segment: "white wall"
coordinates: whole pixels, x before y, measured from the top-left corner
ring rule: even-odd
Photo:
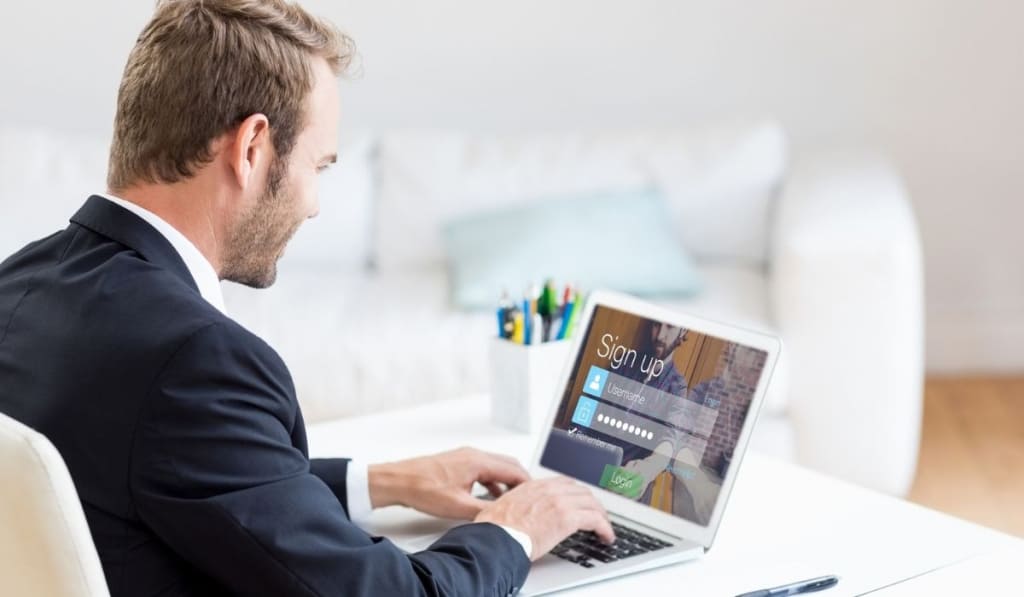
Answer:
[[[363,56],[363,78],[344,85],[344,118],[351,127],[444,126],[480,129],[676,126],[734,114],[774,114],[793,132],[797,152],[832,142],[874,146],[888,153],[905,173],[919,218],[926,252],[929,366],[933,370],[1024,369],[1024,264],[1020,229],[1024,215],[1024,3],[1014,0],[776,0],[772,2],[672,0],[520,0],[512,3],[489,0],[309,0],[306,6],[335,20],[356,38]],[[119,75],[129,48],[150,11],[148,2],[85,1],[55,3],[22,3],[5,9],[5,35],[0,38],[0,125],[21,121],[103,133],[109,129]]]

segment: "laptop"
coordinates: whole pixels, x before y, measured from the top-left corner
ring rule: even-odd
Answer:
[[[617,538],[615,545],[604,545],[590,532],[575,533],[533,564],[521,595],[540,595],[697,558],[711,548],[782,345],[775,337],[651,305],[630,296],[600,291],[591,294],[578,325],[566,366],[554,394],[530,469],[534,476],[566,475],[593,487],[594,493],[609,513]],[[426,547],[435,536],[398,544],[412,552]]]

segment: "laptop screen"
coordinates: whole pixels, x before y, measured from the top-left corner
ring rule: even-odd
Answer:
[[[543,466],[703,526],[708,526],[769,353],[699,332],[667,324],[598,304],[585,334],[540,460]]]

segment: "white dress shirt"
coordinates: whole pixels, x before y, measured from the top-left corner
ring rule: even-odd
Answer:
[[[130,211],[144,220],[160,232],[181,257],[198,288],[202,298],[227,316],[218,275],[211,264],[192,242],[179,231],[157,215],[136,204],[109,194],[98,194],[102,197]],[[354,461],[349,461],[346,474],[346,493],[349,518],[354,523],[362,528],[366,528],[372,509],[369,491],[368,465]],[[526,533],[503,525],[499,525],[522,546],[528,558],[532,552],[532,541]]]

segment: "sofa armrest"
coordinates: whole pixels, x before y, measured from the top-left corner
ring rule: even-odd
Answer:
[[[795,426],[798,461],[813,468],[894,495],[905,495],[912,483],[916,467],[921,425],[923,369],[923,278],[921,252],[913,211],[897,174],[882,160],[861,154],[837,154],[796,162],[784,186],[773,222],[770,286],[773,314],[792,362],[789,410]]]

